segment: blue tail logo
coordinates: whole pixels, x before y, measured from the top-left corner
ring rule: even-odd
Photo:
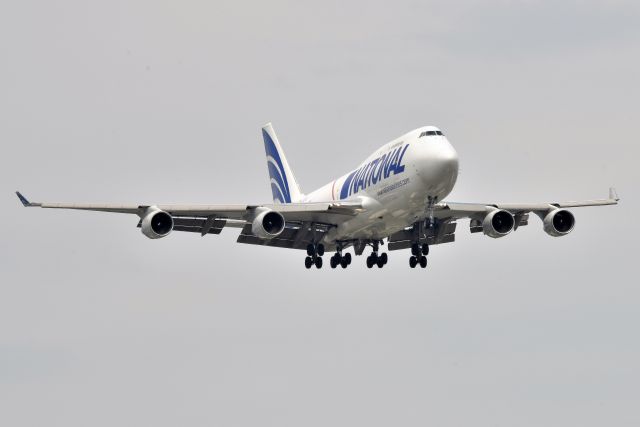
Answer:
[[[266,155],[267,156],[268,170],[270,177],[272,194],[274,201],[277,200],[281,203],[291,203],[291,196],[286,174],[283,163],[277,148],[269,134],[263,129],[262,131],[263,135]]]

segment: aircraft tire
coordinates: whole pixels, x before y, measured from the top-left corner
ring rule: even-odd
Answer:
[[[320,257],[316,257],[314,261],[316,268],[318,269],[322,268],[323,262],[322,258]]]
[[[420,255],[420,247],[418,243],[413,243],[411,247],[411,251],[412,255],[417,257],[418,256]]]
[[[308,255],[305,259],[305,267],[308,269],[310,269],[313,264],[313,259],[309,256]]]
[[[345,259],[347,265],[350,265],[352,261],[352,258],[351,253],[345,253],[347,254],[343,255],[342,259]]]
[[[368,268],[372,268],[375,261],[374,260],[371,255],[369,256],[368,256],[366,260],[366,264]]]
[[[411,256],[409,259],[409,264],[411,268],[415,268],[418,262],[417,258],[415,256]]]
[[[382,259],[383,265],[386,265],[388,262],[388,256],[386,252],[383,252],[380,256],[381,261]]]
[[[316,252],[318,256],[323,256],[325,252],[325,250],[324,245],[320,243],[316,247]]]
[[[426,268],[427,264],[427,257],[423,255],[424,256],[421,256],[419,261],[421,268]]]
[[[429,253],[429,245],[426,243],[425,242],[422,246],[422,255],[427,256]]]

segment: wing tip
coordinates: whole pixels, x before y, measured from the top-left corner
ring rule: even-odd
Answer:
[[[18,191],[15,192],[20,201],[23,205],[24,207],[28,207],[30,204],[30,202]]]
[[[38,203],[33,203],[29,202],[29,200],[18,191],[16,191],[16,194],[20,201],[24,207],[29,207],[40,206],[40,204]]]
[[[609,190],[609,199],[618,202],[620,199],[615,188],[616,187],[610,187]]]

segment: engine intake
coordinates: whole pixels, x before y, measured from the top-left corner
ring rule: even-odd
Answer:
[[[554,209],[547,213],[543,220],[543,229],[548,234],[555,237],[563,236],[569,233],[573,230],[575,223],[575,218],[572,213],[567,210],[561,209]]]
[[[173,230],[174,222],[172,217],[169,213],[160,210],[156,208],[157,209],[151,209],[149,213],[146,214],[142,220],[141,227],[142,233],[149,238],[154,239],[165,237]]]
[[[285,227],[285,219],[281,213],[268,209],[263,209],[254,217],[252,224],[252,233],[257,236],[264,239],[271,239],[281,234]]]
[[[497,238],[505,236],[513,230],[515,222],[513,215],[509,211],[496,209],[487,214],[482,223],[483,233],[493,238]]]

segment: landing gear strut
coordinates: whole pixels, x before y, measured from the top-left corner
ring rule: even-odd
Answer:
[[[321,243],[316,244],[310,243],[307,247],[307,255],[308,255],[305,259],[305,267],[309,270],[314,264],[318,270],[319,269],[322,268],[323,263],[322,256],[325,251],[324,245]]]

